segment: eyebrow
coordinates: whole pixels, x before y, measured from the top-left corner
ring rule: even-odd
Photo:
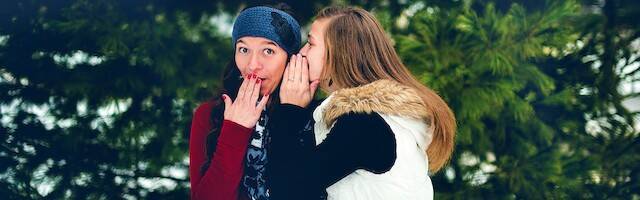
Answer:
[[[279,45],[278,44],[271,41],[270,41],[268,42],[267,43],[267,44],[277,46],[275,47],[279,47]]]
[[[277,47],[279,47],[279,45],[277,43],[270,41],[266,42],[264,42],[260,45],[268,44],[266,45],[273,45]],[[236,42],[236,43],[240,43],[247,44],[242,40],[241,39]]]

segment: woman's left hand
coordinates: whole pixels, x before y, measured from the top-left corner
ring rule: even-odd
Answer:
[[[314,95],[318,85],[319,81],[309,82],[309,68],[308,64],[307,59],[299,54],[292,56],[289,63],[287,68],[286,68],[281,82],[280,93],[280,100],[282,104],[291,104],[299,106],[304,108],[309,105]]]

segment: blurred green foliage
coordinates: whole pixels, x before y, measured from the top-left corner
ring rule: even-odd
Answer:
[[[372,11],[384,25],[405,63],[420,80],[440,93],[456,112],[459,128],[455,153],[449,166],[432,177],[437,199],[640,199],[640,140],[638,128],[640,64],[640,2],[632,0],[534,1],[480,0],[421,1],[413,0],[381,1],[324,1],[287,1],[303,24],[309,25],[314,13],[325,6],[336,4],[358,5]],[[188,173],[188,135],[192,111],[199,103],[211,97],[218,86],[221,70],[231,57],[229,27],[238,11],[247,6],[266,3],[262,1],[153,1],[95,0],[16,1],[9,0],[0,2],[0,150],[0,195],[6,199],[187,199],[189,194]]]

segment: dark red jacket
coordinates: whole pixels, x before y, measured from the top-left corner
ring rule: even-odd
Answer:
[[[202,176],[200,172],[200,168],[206,160],[206,141],[207,135],[212,127],[210,116],[211,111],[214,105],[213,102],[207,102],[200,105],[195,111],[192,121],[189,144],[190,160],[190,165],[189,169],[191,189],[191,198],[197,200],[207,200],[211,199],[220,200],[228,200],[245,199],[245,194],[240,195],[239,188],[243,173],[244,168],[243,163],[250,137],[253,130],[233,122],[225,120],[223,123],[214,155],[209,167]]]

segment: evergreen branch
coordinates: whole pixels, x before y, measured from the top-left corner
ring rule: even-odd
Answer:
[[[588,55],[590,51],[594,51],[593,50],[598,43],[597,42],[597,34],[589,32],[590,33],[586,33],[582,36],[579,38],[583,38],[587,39],[587,42],[575,55],[581,56]]]
[[[4,144],[1,145],[1,146],[8,151],[12,153],[14,154],[12,155],[18,155],[21,153],[17,151],[13,149],[12,149]]]
[[[31,180],[32,177],[27,174],[23,174],[25,179],[23,179],[22,184],[24,187],[24,191],[26,192],[26,196],[32,197],[32,195],[37,195],[35,196],[39,199],[45,198],[39,193],[38,192],[36,188],[35,188],[30,184]],[[20,188],[19,186],[18,188]]]
[[[122,176],[130,178],[136,178],[134,179],[141,178],[160,178],[169,179],[178,182],[185,182],[189,180],[187,179],[182,179],[169,176],[160,175],[156,175],[147,173],[141,173],[139,172],[135,173],[132,175],[120,173],[116,173],[115,171],[112,171],[112,173],[118,176]]]
[[[638,146],[636,145],[640,145],[640,137],[635,137],[633,142],[632,142],[628,144],[624,147],[620,151],[615,153],[614,155],[624,155],[624,153],[632,148]]]
[[[628,99],[638,97],[640,97],[640,92],[636,93],[634,93],[626,95],[623,96],[622,99]],[[636,79],[639,80],[640,82],[640,79]]]
[[[636,31],[638,32],[636,32],[631,36],[627,38],[620,40],[619,43],[624,46],[628,45],[635,40],[639,38],[640,38],[640,32]],[[622,39],[622,36],[618,36],[621,37]]]
[[[620,197],[620,191],[626,188],[632,187],[632,184],[637,184],[636,182],[632,181],[628,181],[620,185],[613,186],[612,190],[608,193],[610,194],[609,197],[613,196],[617,196]],[[637,167],[632,169],[629,177],[633,177],[634,174],[638,174],[639,173],[638,169],[640,169]],[[614,195],[611,195],[612,194]]]
[[[621,75],[621,79],[624,79],[630,76],[632,76],[637,73],[640,72],[640,67],[638,67],[632,71],[625,74],[623,74]],[[628,62],[626,66],[631,66],[632,63],[638,62],[640,61],[640,57],[636,58],[632,61]]]

